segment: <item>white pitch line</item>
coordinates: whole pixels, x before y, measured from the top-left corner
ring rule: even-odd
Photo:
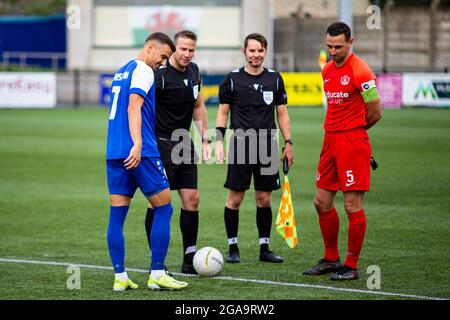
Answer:
[[[299,283],[280,282],[267,280],[250,279],[220,276],[216,276],[209,279],[217,280],[234,281],[281,286],[301,287],[306,288],[320,289],[344,292],[359,293],[374,295],[389,296],[417,299],[430,300],[448,300],[448,298],[426,296],[406,294],[382,291],[366,290],[343,288],[328,286]],[[37,264],[43,265],[66,266],[74,265],[85,268],[108,270],[113,270],[113,267],[91,265],[71,263],[61,262],[44,261],[28,260],[14,259],[0,258],[0,262],[18,263]],[[142,273],[148,273],[148,270],[129,268],[127,268],[127,271]],[[175,275],[187,277],[199,277],[195,275],[188,275],[186,274],[173,272]]]

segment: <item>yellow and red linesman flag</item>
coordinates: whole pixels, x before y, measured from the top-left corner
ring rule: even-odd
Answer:
[[[319,66],[322,70],[327,63],[327,54],[325,50],[323,49],[321,49],[319,54],[318,63]]]
[[[297,245],[298,241],[297,233],[296,224],[293,207],[289,180],[287,175],[285,173],[285,179],[282,192],[282,196],[280,205],[277,216],[276,223],[276,228],[277,232],[284,238],[290,248],[293,249]]]

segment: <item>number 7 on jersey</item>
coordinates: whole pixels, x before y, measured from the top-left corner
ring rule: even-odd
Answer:
[[[116,114],[117,108],[118,97],[121,89],[121,86],[113,86],[112,89],[113,96],[114,95],[110,113],[109,120],[114,120]]]

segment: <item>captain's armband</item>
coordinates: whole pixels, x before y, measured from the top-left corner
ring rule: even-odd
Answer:
[[[361,85],[362,89],[361,94],[365,103],[371,102],[376,100],[380,98],[375,82],[375,80],[371,80],[362,84]]]

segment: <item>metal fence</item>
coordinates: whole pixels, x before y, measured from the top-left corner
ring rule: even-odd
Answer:
[[[2,54],[2,69],[5,71],[10,71],[12,67],[17,65],[19,69],[24,69],[31,65],[35,65],[39,66],[45,61],[50,61],[50,66],[52,70],[56,70],[65,66],[66,58],[66,52],[33,52],[11,51],[4,51]]]

